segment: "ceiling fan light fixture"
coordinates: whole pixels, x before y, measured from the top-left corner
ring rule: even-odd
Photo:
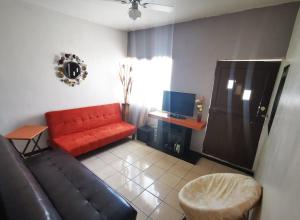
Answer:
[[[141,12],[139,9],[139,7],[146,9],[149,9],[162,12],[170,13],[174,11],[174,7],[173,6],[163,5],[158,3],[152,2],[151,2],[153,0],[150,0],[150,2],[148,2],[148,0],[105,0],[108,1],[118,2],[122,4],[126,4],[131,6],[129,9],[128,14],[130,19],[134,20],[134,21],[140,18],[141,18]]]
[[[128,13],[130,18],[134,20],[141,18],[141,13],[138,8],[131,8],[129,9],[129,13]]]

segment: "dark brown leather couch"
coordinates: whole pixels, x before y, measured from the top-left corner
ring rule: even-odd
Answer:
[[[137,212],[120,196],[112,189],[74,158],[68,154],[58,149],[52,149],[43,153],[25,160],[21,159],[19,155],[6,139],[0,136],[0,219],[19,220],[56,220],[60,219],[71,220],[132,220],[136,218]]]

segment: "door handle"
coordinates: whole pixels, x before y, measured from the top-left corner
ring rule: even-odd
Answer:
[[[266,111],[266,107],[265,106],[261,106],[260,109],[261,113],[262,112]]]
[[[266,118],[267,116],[266,112],[267,108],[264,106],[259,106],[257,110],[257,111],[256,115],[261,117],[262,118]]]

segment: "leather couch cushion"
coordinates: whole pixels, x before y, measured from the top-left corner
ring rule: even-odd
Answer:
[[[125,122],[120,122],[116,123],[110,124],[93,129],[61,136],[53,139],[53,143],[57,146],[62,148],[73,155],[73,156],[77,156],[87,152],[93,150],[129,136],[135,132],[135,126],[132,125]]]
[[[49,126],[49,134],[52,139],[69,134],[83,131],[92,129],[106,125],[114,123],[121,122],[122,121],[121,116],[120,104],[116,103],[114,104],[110,104],[98,106],[89,107],[73,109],[57,111],[48,112],[45,114],[48,126]]]
[[[61,219],[54,207],[33,176],[24,164],[22,160],[16,151],[4,137],[0,136],[0,198],[2,205],[2,212],[1,217],[5,216],[5,219],[18,220],[56,220]]]
[[[111,220],[132,220],[136,218],[137,212],[121,197],[112,189],[74,158],[66,153],[58,149],[54,149],[43,153],[37,157],[33,157],[27,160],[26,163],[30,170],[46,192],[48,196],[63,219],[68,220],[81,220],[85,219],[92,220],[100,219]]]

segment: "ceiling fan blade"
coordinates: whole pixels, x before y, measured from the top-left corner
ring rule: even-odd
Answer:
[[[126,4],[130,4],[130,1],[128,0],[120,0],[121,3]]]
[[[103,1],[116,2],[118,2],[124,4],[130,4],[130,0],[101,0]]]
[[[170,13],[174,11],[174,7],[172,6],[163,5],[152,3],[144,3],[141,5],[145,8],[158,11]]]

